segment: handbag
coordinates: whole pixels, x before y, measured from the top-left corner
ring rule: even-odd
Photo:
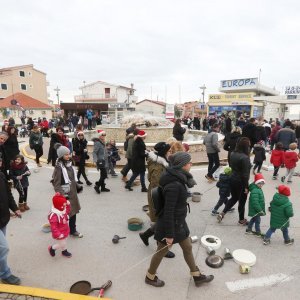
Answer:
[[[70,184],[65,184],[61,185],[61,187],[64,193],[64,195],[66,195],[70,193]]]

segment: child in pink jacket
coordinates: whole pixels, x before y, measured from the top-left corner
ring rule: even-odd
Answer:
[[[67,251],[66,240],[69,235],[70,231],[69,224],[70,202],[62,195],[60,193],[56,193],[52,200],[53,204],[51,210],[48,215],[48,219],[50,224],[52,233],[52,237],[56,240],[56,243],[48,247],[48,251],[53,258],[57,249],[61,249],[62,255],[68,258],[72,257],[71,253]]]

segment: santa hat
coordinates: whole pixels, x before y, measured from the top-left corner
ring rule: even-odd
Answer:
[[[264,178],[262,174],[258,173],[257,175],[256,173],[254,180],[255,184],[261,183],[265,183],[265,182]]]
[[[285,195],[286,196],[290,196],[291,194],[290,188],[288,186],[284,185],[280,185],[279,187],[278,185],[278,190],[279,194]]]
[[[96,131],[100,134],[98,135],[101,136],[106,135],[106,132],[103,130],[98,130]]]
[[[145,131],[141,130],[139,130],[137,134],[137,137],[142,137],[140,138],[145,137],[147,136],[147,133]]]
[[[64,210],[64,205],[66,202],[67,201],[65,197],[59,193],[56,193],[53,197],[52,199],[53,205],[57,210],[62,211]]]

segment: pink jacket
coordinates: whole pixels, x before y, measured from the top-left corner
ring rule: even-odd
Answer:
[[[50,212],[48,216],[48,218],[51,228],[52,233],[52,237],[55,239],[64,239],[68,237],[70,231],[69,226],[69,218],[70,208],[70,204],[68,203],[66,207],[66,212],[61,216],[60,217],[56,214],[51,211]],[[60,237],[62,233],[63,237]]]

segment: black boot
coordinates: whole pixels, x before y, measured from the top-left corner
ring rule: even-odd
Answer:
[[[92,181],[91,183],[88,179],[86,182],[86,183],[88,186],[92,185]]]
[[[100,194],[100,187],[96,184],[95,183],[94,189],[96,192],[96,193]]]
[[[110,189],[108,189],[104,186],[106,186],[104,183],[101,187],[101,192],[110,192]]]
[[[203,283],[207,283],[213,280],[214,278],[214,276],[212,275],[207,275],[201,274],[201,273],[198,267],[196,267],[196,271],[192,272],[190,272],[193,277],[194,281],[196,286],[200,286]]]
[[[139,235],[145,245],[148,246],[149,244],[148,240],[152,235],[153,237],[154,233],[152,229],[151,228],[147,229],[144,233],[139,233]]]
[[[142,187],[141,192],[148,192],[148,189],[146,187]]]
[[[133,191],[133,190],[130,185],[127,184],[129,183],[126,183],[125,188],[126,189],[130,190],[128,191]]]

